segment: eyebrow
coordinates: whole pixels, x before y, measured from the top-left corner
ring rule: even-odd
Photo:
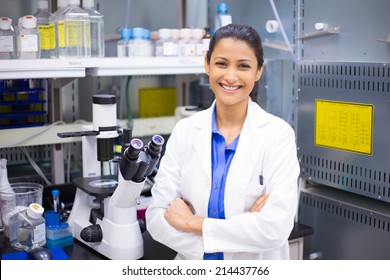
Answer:
[[[239,59],[238,62],[252,62],[254,61],[249,58],[242,58],[244,59]],[[214,61],[217,59],[230,60],[222,56],[218,56],[214,58]]]

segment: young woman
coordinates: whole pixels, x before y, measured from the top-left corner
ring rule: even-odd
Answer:
[[[210,86],[215,95],[215,101],[211,107],[178,122],[169,139],[152,190],[152,202],[147,211],[147,228],[154,239],[178,252],[176,259],[289,259],[289,251],[288,238],[293,226],[297,203],[297,182],[300,170],[296,154],[296,148],[294,131],[285,121],[266,112],[250,99],[250,95],[255,93],[264,68],[263,51],[259,35],[251,26],[232,24],[217,29],[210,42],[209,51],[205,59],[205,69],[210,81]]]

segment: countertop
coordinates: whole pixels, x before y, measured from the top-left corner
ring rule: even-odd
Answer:
[[[176,256],[176,252],[162,244],[154,240],[147,231],[143,233],[144,243],[144,256],[141,260],[171,260]],[[104,256],[82,243],[76,239],[74,239],[74,243],[71,245],[62,248],[70,260],[107,260],[108,258]],[[308,226],[297,223],[296,222],[294,228],[290,236],[290,240],[307,236],[314,233],[314,229]],[[3,233],[0,233],[0,239],[1,249],[0,254],[7,253],[18,252],[10,246],[8,238],[5,237]]]

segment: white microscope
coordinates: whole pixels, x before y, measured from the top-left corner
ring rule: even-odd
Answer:
[[[107,175],[109,168],[109,162],[114,156],[114,138],[118,137],[116,122],[116,98],[112,95],[93,95],[93,127],[85,126],[81,132],[65,133],[60,133],[59,137],[67,137],[82,136],[83,162],[83,177],[72,181],[77,187],[74,203],[68,221],[73,237],[110,259],[119,260],[131,260],[143,258],[144,252],[143,239],[139,221],[137,217],[137,201],[143,189],[146,179],[154,170],[160,158],[164,137],[155,134],[146,146],[140,139],[132,138],[130,129],[123,129],[123,136],[122,156],[119,163],[118,176]]]

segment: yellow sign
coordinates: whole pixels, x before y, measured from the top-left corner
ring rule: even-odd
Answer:
[[[374,106],[371,104],[367,104],[344,102],[325,100],[316,100],[315,111],[315,145],[338,149],[360,153],[368,155],[372,155],[373,123],[373,118]]]

